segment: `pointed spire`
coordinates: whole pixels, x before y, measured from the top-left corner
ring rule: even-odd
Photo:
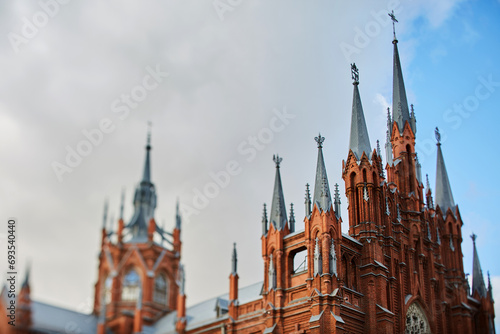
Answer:
[[[181,230],[182,220],[180,213],[179,204],[179,198],[177,198],[176,205],[176,229]]]
[[[441,144],[440,142],[441,138],[438,127],[436,127],[435,131],[437,142],[437,151],[436,186],[436,205],[439,205],[444,214],[449,208],[454,209],[455,205],[447,172],[441,148]]]
[[[332,204],[331,195],[328,182],[326,170],[322,150],[322,145],[325,139],[320,133],[315,139],[318,145],[318,155],[316,175],[313,202],[321,211],[328,212]]]
[[[384,172],[384,170],[382,160],[382,155],[380,146],[380,142],[378,139],[376,142],[376,146],[377,154],[380,160],[380,164],[379,164],[381,172],[380,176],[385,177]]]
[[[336,182],[335,186],[334,195],[334,210],[337,217],[338,219],[341,215],[341,202],[339,190],[339,186]]]
[[[237,254],[236,243],[233,243],[232,261],[232,269],[231,273],[232,275],[236,275],[237,273]]]
[[[412,129],[414,133],[415,135],[417,130],[416,123],[416,119],[414,111],[414,106],[412,103],[410,106],[410,124]]]
[[[118,218],[123,220],[124,213],[124,209],[125,193],[125,188],[123,188],[122,191],[121,195],[120,210],[120,215],[121,216]]]
[[[412,125],[410,117],[403,77],[399,54],[397,44],[398,43],[394,33],[394,38],[393,43],[394,47],[393,64],[393,103],[392,107],[393,113],[393,121],[397,122],[398,128],[401,134],[404,128],[405,122],[408,122],[415,135],[416,129]],[[393,22],[397,22],[393,14],[389,14]]]
[[[474,234],[472,234],[471,237],[473,241],[473,274],[472,295],[476,291],[478,291],[480,297],[486,297],[486,289],[485,285],[482,271],[476,246],[476,240],[477,236]]]
[[[273,160],[276,165],[276,172],[272,203],[271,206],[270,221],[274,226],[276,230],[281,230],[287,223],[287,217],[285,204],[280,173],[280,165],[282,158],[278,155],[274,155]]]
[[[432,192],[430,185],[428,174],[426,174],[426,189],[427,187],[426,194],[427,208],[432,209],[434,209],[434,205],[433,201]]]
[[[349,148],[355,155],[357,160],[360,161],[363,151],[370,159],[371,152],[371,148],[361,101],[358,87],[359,85],[359,72],[355,64],[351,64],[351,69],[353,80],[354,90],[353,95],[352,112],[350,136]]]
[[[385,146],[386,154],[386,160],[388,165],[389,163],[389,167],[393,165],[393,156],[391,139],[392,127],[392,121],[390,112],[390,108],[387,108],[387,121],[386,142]]]
[[[31,268],[31,261],[28,261],[26,268],[25,278],[24,279],[22,284],[22,288],[29,287],[30,276]]]
[[[267,226],[268,221],[267,216],[267,210],[265,202],[263,205],[262,228],[262,235],[266,236],[268,231]]]
[[[148,132],[147,139],[146,152],[146,156],[143,174],[143,178],[142,181],[150,183],[151,181],[150,160],[151,140],[151,122],[148,122]]]
[[[108,211],[109,207],[109,202],[107,198],[106,197],[104,204],[103,216],[102,229],[106,230],[107,224]]]
[[[416,170],[418,185],[420,186],[422,183],[422,177],[421,164],[419,163],[418,154],[417,152],[415,157],[416,163]]]
[[[289,225],[290,223],[290,233],[296,232],[295,231],[295,218],[293,206],[293,203],[291,203],[290,206]]]
[[[148,236],[148,226],[149,222],[154,216],[154,211],[156,207],[156,194],[154,185],[151,181],[150,164],[150,155],[151,145],[150,128],[148,131],[148,137],[146,149],[146,158],[143,177],[138,187],[136,188],[133,200],[134,206],[134,214],[130,222],[126,226],[132,234],[132,238],[131,242],[147,242]]]
[[[310,192],[309,185],[307,182],[306,186],[305,203],[305,212],[307,217],[309,217],[311,214],[311,197]]]

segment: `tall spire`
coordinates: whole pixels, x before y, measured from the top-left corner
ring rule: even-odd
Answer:
[[[393,153],[391,139],[391,134],[393,121],[392,120],[390,112],[390,108],[388,106],[387,111],[387,121],[386,142],[385,146],[386,154],[386,160],[388,165],[391,166],[393,165]]]
[[[232,266],[231,274],[233,275],[236,275],[237,273],[237,256],[236,243],[233,243],[232,262],[231,260]]]
[[[315,186],[314,190],[313,205],[317,206],[319,210],[326,212],[330,211],[329,210],[332,205],[332,201],[329,186],[322,150],[322,146],[325,139],[320,133],[315,139],[318,145],[318,155],[316,175]]]
[[[472,295],[477,290],[480,296],[482,297],[486,297],[486,289],[478,255],[475,241],[476,241],[477,236],[474,234],[472,234],[471,237],[473,241],[473,274]]]
[[[305,212],[307,217],[309,217],[311,213],[311,200],[309,184],[307,182],[306,186],[305,203]]]
[[[145,182],[151,182],[150,160],[151,140],[151,122],[148,122],[148,133],[147,137],[146,154],[145,162],[142,181]]]
[[[122,191],[121,195],[120,210],[120,215],[119,219],[123,219],[124,211],[125,192],[125,188],[123,188]]]
[[[29,287],[30,276],[31,268],[31,262],[29,261],[26,267],[26,270],[25,277],[22,284],[22,288],[27,287]]]
[[[340,208],[341,203],[339,190],[339,186],[336,182],[335,186],[334,195],[334,210],[337,217],[338,219],[341,215],[341,206]]]
[[[295,218],[293,204],[292,202],[290,205],[289,223],[289,228],[291,233],[295,232]]]
[[[265,202],[263,205],[262,228],[262,235],[266,236],[268,231],[267,226],[268,221],[267,216],[267,210]]]
[[[351,64],[351,69],[354,88],[353,97],[352,111],[351,126],[349,148],[355,155],[357,160],[360,161],[363,151],[369,158],[371,154],[371,148],[366,124],[362,106],[358,87],[359,85],[359,72],[355,64]]]
[[[281,179],[280,172],[280,165],[282,158],[278,155],[274,155],[273,160],[276,165],[276,172],[272,203],[271,206],[270,221],[274,226],[276,230],[280,230],[284,228],[287,223],[287,216],[284,198]]]
[[[176,208],[176,223],[175,228],[179,230],[181,229],[182,219],[180,214],[179,205],[179,200],[177,197]]]
[[[102,227],[104,229],[106,229],[108,213],[109,206],[109,202],[108,199],[105,199],[103,214],[103,218]]]
[[[444,214],[450,207],[453,210],[455,206],[446,168],[441,148],[441,138],[438,127],[436,127],[435,131],[437,142],[437,153],[436,188],[435,201],[436,205],[439,205]]]
[[[150,163],[151,137],[149,128],[148,133],[146,149],[146,158],[143,177],[138,187],[136,188],[133,201],[134,205],[134,214],[130,222],[126,227],[130,230],[133,238],[131,242],[147,242],[147,231],[149,222],[154,216],[154,211],[156,207],[156,198],[155,185],[151,182]]]
[[[394,38],[393,43],[394,47],[393,64],[393,103],[392,107],[393,115],[393,121],[397,122],[398,128],[401,134],[403,131],[406,120],[410,125],[412,130],[415,135],[416,130],[411,121],[410,116],[405,88],[402,71],[398,49],[397,45],[398,41],[396,38],[395,31],[394,32]],[[395,17],[393,13],[389,15],[393,21],[393,27],[395,22],[398,22]]]

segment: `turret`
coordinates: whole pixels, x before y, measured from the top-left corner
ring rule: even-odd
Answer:
[[[362,106],[359,90],[359,72],[355,64],[351,64],[351,70],[354,88],[353,91],[353,97],[351,127],[349,150],[347,160],[343,162],[343,178],[346,184],[346,195],[348,199],[349,223],[350,228],[349,235],[357,235],[363,229],[374,230],[368,226],[364,227],[362,223],[369,222],[379,222],[380,209],[376,202],[380,201],[380,192],[379,190],[382,179],[381,159],[375,150],[372,152]]]

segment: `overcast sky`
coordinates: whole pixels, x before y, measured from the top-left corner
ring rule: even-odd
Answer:
[[[341,166],[347,155],[352,97],[352,88],[349,64],[355,61],[360,71],[360,91],[372,146],[385,142],[385,111],[392,99],[392,28],[386,13],[394,8],[398,20],[397,33],[409,103],[414,103],[417,120],[417,146],[423,169],[434,186],[436,157],[434,128],[439,125],[443,139],[443,151],[453,191],[464,221],[462,246],[465,271],[472,272],[472,231],[478,234],[477,244],[484,274],[490,270],[496,294],[500,289],[500,265],[495,256],[499,229],[497,216],[499,150],[494,138],[498,131],[500,96],[500,71],[498,66],[500,2],[491,0],[361,1],[352,2],[283,0],[265,1],[214,1],[73,1],[55,6],[26,1],[4,2],[0,7],[0,155],[0,186],[1,216],[18,218],[19,265],[23,274],[28,258],[32,263],[32,298],[81,311],[89,311],[97,274],[101,222],[105,197],[110,199],[110,217],[118,219],[121,188],[126,190],[125,219],[131,219],[133,190],[141,179],[148,120],[152,122],[152,178],[159,198],[155,218],[168,229],[174,228],[175,201],[178,196],[185,216],[182,234],[188,305],[228,291],[232,242],[238,243],[240,287],[264,279],[260,244],[262,204],[271,202],[274,176],[273,153],[279,153],[283,158],[281,170],[287,208],[293,201],[298,222],[304,217],[304,184],[313,183],[317,151],[313,138],[320,132],[325,137],[324,150],[330,184],[338,183],[344,195]],[[210,188],[211,176],[227,169],[229,164],[239,166],[226,185],[213,189],[203,209],[196,209],[196,194]],[[87,134],[101,127],[102,135],[89,146],[83,143]],[[68,151],[83,151],[88,155],[68,160]],[[344,227],[347,232],[346,198],[342,195]],[[258,149],[250,149],[256,136]],[[5,242],[6,228],[0,235]]]

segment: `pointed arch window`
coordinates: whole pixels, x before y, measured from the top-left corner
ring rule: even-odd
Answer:
[[[136,301],[138,297],[141,284],[140,277],[135,269],[131,269],[131,270],[127,272],[123,279],[122,298],[123,301]]]
[[[155,278],[154,289],[154,293],[153,298],[154,302],[164,305],[167,305],[168,295],[169,290],[168,281],[165,275],[164,274],[160,274]]]

